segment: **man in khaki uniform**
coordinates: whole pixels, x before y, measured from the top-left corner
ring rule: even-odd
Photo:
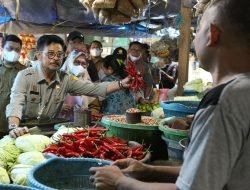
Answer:
[[[40,37],[37,43],[37,49],[39,53],[39,59],[40,63],[36,65],[36,67],[29,68],[18,73],[12,88],[10,104],[7,106],[6,113],[9,122],[10,136],[15,137],[20,136],[28,132],[27,128],[19,127],[20,120],[24,118],[27,119],[32,119],[36,118],[39,119],[47,117],[52,118],[56,118],[60,112],[65,96],[69,93],[75,95],[102,96],[106,96],[106,94],[116,91],[124,87],[128,88],[130,79],[128,78],[118,81],[110,83],[106,83],[94,84],[88,81],[79,80],[75,77],[59,70],[64,56],[63,48],[64,44],[63,40],[59,37],[55,35],[45,35]]]
[[[8,134],[8,123],[5,114],[5,110],[10,101],[10,96],[11,88],[14,82],[14,80],[18,72],[26,67],[18,62],[20,55],[22,45],[22,41],[15,35],[7,35],[4,39],[2,45],[3,50],[2,52],[2,56],[0,60],[0,92],[1,96],[0,103],[0,109],[2,113],[0,115],[0,138],[5,135]]]

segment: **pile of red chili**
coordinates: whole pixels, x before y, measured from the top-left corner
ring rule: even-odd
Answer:
[[[130,90],[134,92],[140,91],[144,90],[144,85],[145,87],[144,81],[141,74],[142,74],[142,71],[140,72],[137,71],[136,66],[135,64],[129,61],[128,60],[125,70],[128,74],[128,75],[132,77],[132,79],[130,85]]]
[[[114,137],[107,137],[106,134],[107,129],[101,128],[90,128],[78,130],[71,134],[66,134],[60,135],[58,139],[56,139],[57,143],[56,144],[52,144],[45,148],[43,152],[52,153],[58,156],[63,157],[82,157],[97,158],[114,161],[118,159],[127,158],[133,158],[139,160],[144,159],[146,152],[144,145],[140,145],[131,147],[128,146],[128,141],[124,141],[118,138]]]

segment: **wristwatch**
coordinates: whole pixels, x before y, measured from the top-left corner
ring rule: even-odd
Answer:
[[[18,125],[16,124],[9,124],[9,131],[10,131],[18,127]]]

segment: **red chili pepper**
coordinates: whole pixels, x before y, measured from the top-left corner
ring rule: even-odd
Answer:
[[[104,146],[113,152],[120,158],[124,158],[126,157],[122,154],[115,148],[111,146],[107,143],[104,143]]]
[[[137,150],[133,152],[132,155],[135,156],[143,155],[145,153],[141,152],[143,151]]]
[[[68,141],[70,142],[64,142],[63,145],[64,147],[73,151],[75,151],[75,146],[73,142],[71,141],[72,142]]]
[[[43,152],[56,151],[58,150],[59,146],[54,144],[52,145],[51,145],[47,147],[43,150]]]
[[[57,154],[63,156],[65,156],[66,152],[66,148],[64,147],[59,147],[57,151]]]
[[[81,155],[79,153],[72,151],[68,151],[65,153],[65,157],[78,157]]]
[[[135,65],[135,64],[129,61],[128,60],[125,70],[128,74],[129,75],[131,76],[133,80],[131,82],[130,86],[130,90],[134,91],[135,92],[140,91],[138,90],[143,90],[143,89],[145,85],[144,80],[143,82],[141,74],[142,72],[142,68],[140,73],[139,71],[138,73]]]
[[[132,150],[127,150],[126,154],[127,152],[127,158],[131,158],[132,156],[132,152],[133,154]]]

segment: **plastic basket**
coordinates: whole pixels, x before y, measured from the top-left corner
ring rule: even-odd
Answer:
[[[157,140],[160,139],[161,132],[159,131],[158,126],[150,126],[135,124],[121,123],[110,120],[105,116],[106,117],[103,117],[101,121],[104,126],[109,129],[110,133],[115,136],[125,140],[134,141],[135,141],[139,143],[145,142],[143,143],[153,144],[157,143]]]
[[[41,190],[53,190],[57,189],[64,190],[62,189],[73,190],[91,190],[95,188],[89,179],[90,175],[89,170],[90,167],[99,167],[112,164],[111,162],[99,159],[85,158],[51,158],[45,162],[37,165],[33,168],[31,170],[28,175],[28,184],[32,187],[37,188]]]
[[[183,92],[183,96],[196,96],[200,93],[194,90],[184,90]]]
[[[163,109],[165,117],[170,117],[174,116],[179,117],[184,117],[188,115],[193,114],[195,113],[200,102],[201,101],[164,101],[160,102],[160,105]]]
[[[158,126],[150,126],[135,124],[120,123],[109,120],[107,116],[104,116],[101,121],[104,126],[109,129],[110,136],[111,135],[113,135],[122,139],[131,141],[135,141],[139,143],[143,143],[149,145],[150,145],[150,150],[152,154],[152,160],[159,159],[166,159],[167,157],[167,153],[165,154],[163,153],[165,145],[161,137],[162,132],[159,130]]]
[[[0,184],[0,189],[3,190],[37,190],[39,189],[35,188],[25,186],[10,184]]]
[[[178,141],[179,141],[184,138],[187,138],[189,133],[189,130],[184,130],[174,129],[169,127],[167,127],[172,125],[175,119],[177,119],[177,117],[172,117],[164,119],[160,122],[159,129],[159,130],[163,132],[163,135],[167,138],[171,140]]]
[[[164,140],[167,146],[167,148],[168,156],[169,160],[176,160],[183,161],[183,157],[184,149],[182,146],[181,147],[178,141],[176,141],[169,139],[162,135],[163,142]]]

